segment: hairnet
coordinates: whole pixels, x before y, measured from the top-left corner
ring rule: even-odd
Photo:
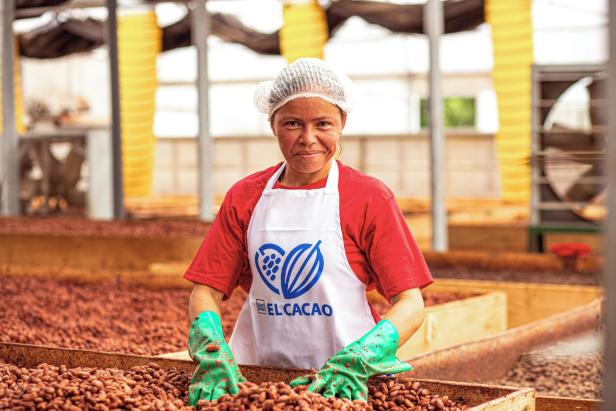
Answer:
[[[339,107],[345,112],[349,112],[352,107],[352,87],[351,80],[342,72],[335,69],[325,61],[314,58],[303,58],[295,61],[284,68],[273,81],[266,81],[259,84],[255,92],[255,105],[260,112],[267,114],[270,119],[273,113],[289,101],[303,97],[318,97]]]

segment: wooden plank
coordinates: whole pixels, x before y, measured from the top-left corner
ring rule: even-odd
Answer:
[[[464,398],[465,404],[469,406],[468,411],[503,411],[507,410],[526,411],[530,411],[535,410],[535,393],[533,389],[529,388],[522,388],[495,386],[473,383],[463,383],[447,381],[442,381],[430,379],[416,379],[421,382],[423,387],[433,392],[439,392],[439,395],[447,395],[450,399]]]
[[[503,332],[507,329],[507,300],[504,292],[494,291],[480,295],[433,306],[426,307],[424,321],[418,331],[403,345],[399,348],[397,353],[400,358],[410,358],[418,354],[494,335]]]
[[[197,237],[183,238],[148,237],[110,237],[55,235],[0,235],[0,261],[4,263],[23,264],[31,264],[35,261],[40,265],[89,269],[147,270],[150,264],[158,262],[167,262],[190,261],[200,246],[202,239]]]
[[[156,262],[158,263],[153,263],[148,266],[148,271],[153,276],[161,278],[174,279],[182,278],[183,275],[186,271],[190,263],[191,262],[176,262],[164,263]]]
[[[478,292],[501,291],[507,294],[508,326],[513,328],[540,320],[555,314],[561,313],[587,304],[603,295],[602,287],[553,284],[521,283],[472,280],[439,279],[430,286],[430,290],[438,292]]]
[[[527,225],[519,223],[505,224],[458,224],[450,223],[448,227],[449,241],[449,249],[453,251],[460,250],[506,251],[509,252],[526,252],[528,249],[528,232]]]
[[[498,398],[471,408],[468,410],[483,411],[535,411],[535,392],[531,389],[521,389],[502,398]]]
[[[79,284],[94,284],[106,281],[116,281],[129,284],[133,284],[155,289],[186,288],[190,288],[194,285],[188,281],[183,279],[181,275],[170,276],[158,273],[152,273],[148,271],[136,270],[102,270],[49,266],[17,264],[10,264],[0,263],[0,276],[23,277],[37,277],[61,279],[69,280]]]
[[[190,361],[191,359],[190,355],[187,349],[182,351],[174,352],[170,353],[166,353],[157,355],[156,357],[161,358],[169,359],[178,360]]]
[[[581,399],[576,398],[554,397],[537,395],[535,401],[536,411],[600,411],[603,402],[599,400]]]
[[[590,303],[543,319],[532,323],[513,328],[493,336],[438,350],[433,351],[410,358],[404,358],[415,367],[408,375],[416,377],[428,377],[459,381],[490,381],[502,378],[519,359],[522,354],[531,350],[535,347],[561,340],[595,329],[602,323],[602,305],[601,300],[597,299]]]

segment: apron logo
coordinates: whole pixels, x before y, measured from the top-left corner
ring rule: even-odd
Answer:
[[[320,249],[321,240],[314,244],[306,243],[298,245],[287,254],[280,246],[272,243],[267,243],[261,246],[255,254],[255,264],[260,277],[268,288],[277,295],[281,295],[286,299],[292,299],[303,295],[313,287],[321,276],[324,266],[324,259]]]

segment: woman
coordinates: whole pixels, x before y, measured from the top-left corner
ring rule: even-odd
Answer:
[[[371,375],[396,373],[411,370],[409,365],[396,359],[395,352],[419,327],[423,318],[423,301],[419,289],[433,282],[424,260],[407,227],[391,191],[376,179],[364,175],[334,160],[351,103],[350,80],[320,59],[300,59],[284,68],[273,82],[261,83],[254,99],[258,109],[267,114],[285,162],[242,179],[229,190],[218,214],[185,277],[195,283],[188,308],[193,321],[189,337],[189,351],[199,365],[191,383],[189,401],[193,405],[200,399],[215,399],[226,393],[237,393],[237,382],[245,381],[236,363],[281,367],[321,368],[315,376],[296,379],[291,385],[310,384],[309,389],[324,395],[366,400],[366,381]],[[220,303],[238,285],[250,293],[240,312],[229,346],[225,342],[220,321]],[[381,322],[366,300],[366,287],[375,287],[394,304]]]

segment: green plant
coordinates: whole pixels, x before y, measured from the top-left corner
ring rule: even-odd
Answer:
[[[475,111],[475,98],[471,97],[445,97],[444,102],[444,123],[446,128],[475,127],[475,119],[476,115]],[[420,125],[422,129],[428,127],[429,121],[429,107],[427,99],[422,98],[420,102]]]

